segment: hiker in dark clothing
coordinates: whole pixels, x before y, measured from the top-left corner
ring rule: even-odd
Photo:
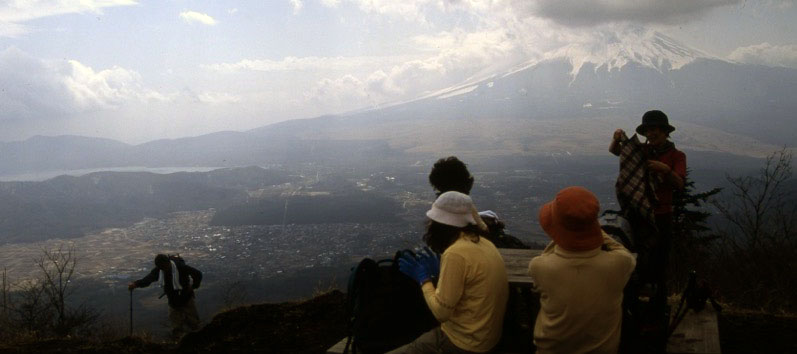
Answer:
[[[194,290],[200,287],[203,274],[198,270],[188,265],[178,256],[168,256],[164,254],[158,254],[154,261],[156,267],[146,276],[139,280],[129,283],[128,287],[131,291],[136,288],[149,286],[153,282],[160,280],[164,294],[168,297],[169,311],[169,317],[172,327],[172,337],[177,340],[186,332],[198,329],[200,322],[194,299]]]
[[[675,129],[668,121],[667,115],[657,109],[645,113],[642,118],[642,123],[636,129],[637,133],[647,138],[641,153],[649,159],[644,166],[654,191],[651,206],[652,210],[633,210],[631,214],[637,216],[630,219],[635,237],[636,251],[640,255],[638,268],[640,282],[654,285],[651,310],[655,316],[664,316],[667,298],[666,279],[666,271],[672,234],[673,211],[672,206],[673,192],[683,189],[686,177],[686,155],[678,150],[668,138]],[[634,139],[626,139],[623,129],[617,129],[614,133],[609,149],[610,152],[622,158],[621,152],[625,144]],[[652,215],[650,222],[638,215]]]

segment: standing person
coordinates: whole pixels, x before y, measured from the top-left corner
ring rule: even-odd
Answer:
[[[537,347],[537,353],[557,353],[566,354],[589,353],[618,353],[621,332],[623,290],[635,266],[635,259],[629,251],[602,231],[598,220],[599,202],[591,192],[582,187],[569,187],[560,191],[553,200],[542,207],[539,213],[539,222],[545,232],[552,240],[543,253],[530,261],[528,273],[534,280],[535,291],[540,292],[540,309],[534,326],[534,342]]]
[[[666,271],[672,234],[673,211],[672,204],[674,191],[683,190],[686,177],[686,155],[675,147],[674,143],[667,139],[676,128],[669,124],[667,115],[660,110],[652,110],[645,113],[642,118],[642,122],[636,129],[637,133],[647,138],[645,153],[649,158],[646,165],[647,169],[656,178],[652,178],[657,202],[653,207],[653,211],[655,222],[655,236],[650,241],[650,250],[640,250],[640,259],[647,258],[648,264],[643,266],[642,281],[651,282],[655,287],[653,302],[654,311],[664,315],[667,295],[666,284]],[[618,129],[614,132],[609,151],[615,155],[620,156],[625,133],[622,129]],[[640,223],[631,221],[634,225]],[[635,228],[635,232],[642,228]]]
[[[155,268],[142,279],[129,283],[128,287],[131,291],[136,288],[145,287],[160,279],[163,290],[168,299],[169,311],[169,317],[172,327],[172,339],[178,340],[184,333],[198,329],[200,322],[194,299],[194,290],[200,287],[203,274],[198,270],[185,264],[184,260],[178,256],[168,256],[164,254],[159,254],[154,258]]]
[[[477,226],[474,216],[476,210],[469,196],[459,192],[450,191],[440,195],[427,213],[429,221],[425,238],[433,251],[443,254],[440,259],[431,251],[421,252],[417,258],[406,254],[400,260],[400,270],[419,283],[428,306],[441,325],[422,335],[412,342],[389,353],[484,353],[493,349],[501,337],[503,320],[508,296],[508,282],[503,259],[494,245],[483,236],[487,233]],[[439,274],[436,287],[431,279]]]

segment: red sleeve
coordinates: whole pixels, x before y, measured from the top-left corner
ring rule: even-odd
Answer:
[[[676,151],[673,155],[672,167],[671,167],[674,172],[683,179],[685,180],[686,176],[686,155],[680,151]]]

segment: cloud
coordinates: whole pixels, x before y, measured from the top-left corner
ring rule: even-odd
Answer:
[[[729,59],[740,63],[787,67],[792,68],[797,68],[797,45],[772,45],[765,42],[761,44],[738,48],[731,53],[728,57]]]
[[[305,98],[310,101],[342,107],[348,102],[348,109],[361,108],[366,101],[369,106],[415,98],[442,88],[459,83],[478,74],[486,68],[515,61],[520,55],[512,37],[502,30],[487,31],[470,33],[460,30],[439,33],[433,36],[419,36],[412,39],[420,48],[432,52],[427,57],[403,61],[392,65],[386,65],[379,69],[357,76],[348,74],[335,78],[326,78],[318,81],[312,89],[305,93]]]
[[[537,0],[529,2],[529,6],[523,6],[524,10],[536,16],[547,18],[564,25],[580,27],[585,26],[592,26],[604,23],[619,22],[649,23],[668,24],[683,22],[700,17],[715,8],[738,4],[743,0],[703,0],[699,1],[691,0],[616,0],[612,1],[600,0]],[[515,0],[516,5],[522,0]]]
[[[341,0],[320,0],[321,4],[327,7],[334,8],[338,6],[341,2]]]
[[[465,11],[483,19],[497,16],[516,17],[520,19],[530,16],[547,19],[572,27],[582,27],[617,22],[668,24],[679,23],[699,18],[713,9],[725,6],[742,4],[745,0],[505,0],[501,1],[489,0],[406,0],[402,1],[388,0],[321,0],[322,4],[328,7],[335,7],[344,1],[357,5],[363,12],[402,18],[406,20],[424,22],[435,17],[429,15],[434,11]],[[782,6],[791,4],[793,0],[770,0]]]
[[[50,67],[42,61],[32,57],[18,49],[13,47],[0,52],[0,108],[0,120],[55,119],[74,109],[73,100],[57,71]]]
[[[241,97],[233,94],[228,93],[216,92],[204,92],[195,96],[200,102],[212,105],[234,104],[241,102]]]
[[[297,57],[289,56],[280,60],[258,59],[245,59],[235,63],[223,63],[204,65],[202,67],[209,70],[225,73],[230,73],[244,71],[252,71],[273,72],[327,70],[350,70],[360,68],[364,66],[370,66],[403,59],[401,57],[390,57],[392,58],[363,56],[357,57]]]
[[[209,25],[211,26],[216,24],[218,22],[213,18],[206,14],[193,11],[184,11],[179,14],[180,18],[189,23],[200,23],[205,25]]]
[[[298,14],[302,9],[304,5],[302,0],[289,0],[291,4],[293,7],[293,12],[294,14]]]
[[[408,21],[413,21],[426,22],[426,13],[430,8],[438,9],[442,8],[445,2],[458,2],[460,1],[442,0],[404,0],[400,1],[392,0],[321,0],[323,5],[329,7],[336,7],[341,3],[345,1],[356,5],[360,10],[370,14],[376,14],[405,19]]]
[[[339,112],[376,104],[377,99],[370,97],[366,89],[366,84],[359,79],[351,75],[345,75],[341,77],[333,79],[323,79],[319,81],[304,94],[305,101],[324,107],[324,111],[331,112]],[[358,102],[357,106],[352,105],[353,102]]]
[[[110,69],[101,70],[96,72],[91,68],[75,60],[68,60],[69,69],[63,79],[66,86],[74,97],[74,101],[80,109],[88,110],[101,109],[111,109],[122,105],[130,101],[145,102],[150,101],[168,101],[173,99],[173,95],[166,95],[156,91],[144,88],[140,74],[134,71],[115,66]]]
[[[176,98],[176,94],[166,94],[145,88],[141,76],[137,72],[116,66],[111,68],[97,71],[75,60],[48,62],[33,57],[13,47],[0,52],[0,104],[3,108],[0,112],[0,120],[41,120],[65,118],[84,112],[102,110],[114,110],[126,104],[133,103],[168,102]]]
[[[40,0],[38,1],[4,1],[0,8],[0,37],[18,37],[26,34],[32,31],[33,27],[23,25],[23,23],[37,19],[47,17],[67,14],[92,12],[93,13],[101,13],[102,9],[110,7],[137,5],[139,1],[133,0]]]

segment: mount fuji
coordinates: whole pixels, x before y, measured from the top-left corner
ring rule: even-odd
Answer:
[[[741,64],[714,57],[681,44],[661,33],[640,30],[635,32],[602,34],[596,42],[570,44],[547,52],[537,59],[524,63],[504,72],[471,79],[461,84],[438,91],[416,100],[384,108],[369,110],[315,122],[348,137],[396,137],[397,122],[416,121],[416,128],[425,127],[443,132],[467,131],[466,136],[480,136],[478,129],[486,130],[496,138],[522,138],[523,132],[528,137],[550,135],[563,139],[558,145],[551,141],[543,146],[567,145],[567,134],[554,134],[558,129],[585,128],[576,130],[602,135],[601,150],[613,130],[612,125],[631,131],[645,110],[662,109],[679,128],[673,138],[698,149],[734,152],[748,151],[748,145],[757,145],[761,150],[784,145],[793,146],[797,130],[797,69]],[[724,143],[730,141],[741,142],[745,148],[738,150]],[[345,133],[358,126],[367,126],[366,133]],[[255,131],[275,129],[278,124]],[[501,129],[495,124],[505,124],[507,129]],[[399,137],[416,141],[409,135]]]
[[[619,127],[631,133],[645,111],[657,108],[667,113],[676,129],[672,138],[681,149],[761,157],[783,146],[794,147],[797,134],[797,70],[731,62],[688,47],[660,33],[642,29],[621,33],[598,33],[592,39],[555,48],[535,58],[505,70],[473,77],[457,85],[426,94],[414,100],[345,114],[282,122],[243,132],[222,132],[189,138],[155,141],[139,145],[113,144],[97,139],[95,148],[89,138],[38,137],[26,141],[0,144],[0,173],[36,171],[55,166],[60,169],[97,168],[116,166],[224,166],[273,163],[324,155],[325,159],[364,158],[393,154],[417,153],[438,156],[449,154],[492,156],[556,154],[604,155],[612,132]],[[91,162],[74,156],[93,156]],[[55,150],[70,154],[52,154]]]

